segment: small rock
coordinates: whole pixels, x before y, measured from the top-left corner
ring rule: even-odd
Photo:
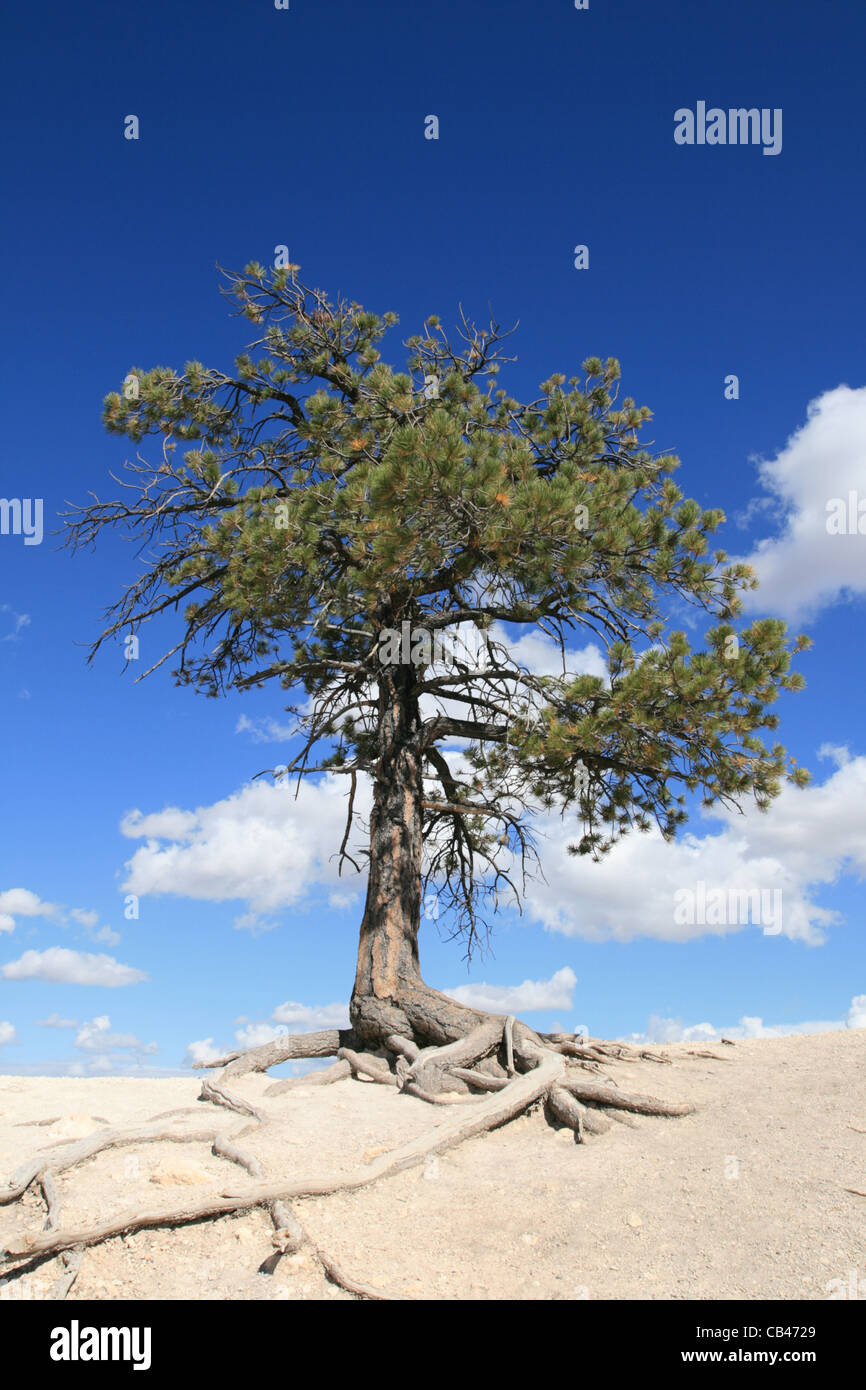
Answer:
[[[201,1167],[188,1160],[178,1159],[164,1161],[150,1174],[149,1181],[160,1186],[174,1186],[195,1185],[212,1181],[211,1174]]]
[[[635,1229],[642,1227],[643,1223],[642,1217],[636,1212],[630,1212],[626,1218],[626,1224]]]
[[[366,1150],[362,1156],[362,1161],[368,1163],[372,1161],[376,1158],[389,1151],[388,1146],[378,1146]]]
[[[62,1117],[51,1125],[47,1127],[52,1139],[76,1139],[85,1137],[103,1128],[103,1124],[95,1117],[84,1114],[74,1114]]]

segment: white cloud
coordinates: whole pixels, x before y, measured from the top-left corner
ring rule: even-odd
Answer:
[[[138,809],[128,813],[121,822],[120,827],[122,833],[129,838],[146,838],[183,841],[192,839],[198,828],[198,814],[174,807],[169,807],[160,812],[144,815]]]
[[[151,1054],[158,1050],[156,1043],[144,1044],[136,1035],[111,1032],[110,1017],[103,1015],[81,1025],[74,1041],[74,1047],[89,1052],[95,1052],[105,1056],[115,1051],[130,1051],[143,1054]]]
[[[275,1007],[270,1022],[259,1022],[249,1021],[242,1016],[234,1021],[245,1025],[235,1030],[236,1043],[243,1049],[261,1046],[289,1033],[298,1033],[349,1027],[348,1007],[345,1002],[337,1002],[323,1006],[310,1006],[294,1001],[287,1001]]]
[[[491,628],[491,635],[506,646],[513,660],[536,675],[561,675],[563,671],[563,660],[559,645],[553,638],[542,632],[535,630],[527,631],[517,640],[510,639],[502,625],[497,623]],[[565,668],[571,675],[588,674],[608,680],[608,673],[605,658],[598,644],[590,643],[581,648],[566,647],[565,658]]]
[[[36,1020],[36,1026],[55,1028],[75,1028],[79,1026],[76,1020],[67,1019],[55,1012],[51,1014],[46,1018],[42,1020]]]
[[[5,964],[0,970],[6,980],[40,979],[47,981],[114,988],[148,979],[144,972],[118,962],[108,955],[83,953],[54,946],[42,952],[27,950],[18,960]]]
[[[799,790],[787,783],[766,816],[747,803],[743,814],[715,809],[696,822],[698,828],[715,821],[712,831],[685,834],[667,845],[657,831],[625,836],[600,864],[566,853],[581,831],[575,816],[539,815],[536,824],[545,878],[527,884],[525,914],[548,930],[596,941],[647,938],[681,941],[762,928],[769,924],[749,914],[745,920],[678,922],[675,917],[676,893],[704,884],[708,894],[718,889],[750,896],[761,893],[781,907],[781,935],[817,946],[838,916],[815,901],[818,893],[845,873],[866,874],[866,824],[860,812],[866,796],[866,757],[856,757],[839,745],[821,745],[820,754],[836,764],[826,781]],[[334,777],[301,786],[298,797],[280,786],[257,783],[193,814],[173,809],[157,815],[129,817],[123,826],[128,835],[147,834],[147,843],[131,858],[126,890],[140,893],[170,893],[212,900],[245,900],[248,910],[235,919],[235,927],[257,933],[271,928],[273,912],[303,903],[319,888],[329,895],[331,907],[349,906],[363,877],[339,880],[335,855],[343,830],[346,803],[343,779]],[[369,811],[370,783],[359,781],[357,808],[364,817]],[[451,752],[447,758],[455,767],[461,755]],[[170,837],[181,830],[183,838],[172,843]],[[499,861],[508,868],[506,850]]]
[[[241,714],[235,727],[235,733],[248,732],[255,743],[290,741],[297,733],[297,726],[280,724],[277,720],[268,717],[252,720]]]
[[[235,918],[232,926],[237,930],[248,930],[252,936],[257,936],[275,929],[277,925],[276,921],[267,920],[254,911],[250,911]]]
[[[818,749],[818,757],[822,759],[833,761],[837,767],[842,767],[848,764],[851,760],[851,755],[847,746],[824,743]]]
[[[866,1028],[866,994],[853,997],[846,1020],[846,1026],[849,1028]]]
[[[184,1061],[187,1066],[191,1066],[196,1063],[203,1062],[210,1062],[224,1055],[226,1050],[217,1048],[214,1044],[213,1038],[209,1038],[193,1041],[187,1045]]]
[[[258,914],[300,904],[315,887],[340,885],[336,857],[345,824],[348,785],[345,777],[329,776],[316,783],[306,782],[296,800],[293,785],[257,782],[220,801],[189,813],[174,807],[146,817],[135,811],[124,819],[120,828],[129,838],[146,837],[147,843],[136,851],[127,866],[129,873],[123,890],[141,895],[170,893],[210,901],[243,900]],[[355,810],[362,815],[368,814],[370,797],[369,782],[359,783]]]
[[[292,1032],[302,1032],[338,1028],[349,1028],[348,1006],[343,1002],[336,1002],[326,1006],[312,1007],[292,1001],[288,1001],[275,1008],[272,1017],[276,1023],[287,1025]]]
[[[355,907],[361,900],[361,895],[359,891],[343,891],[335,890],[328,895],[328,905],[338,910],[344,910]]]
[[[849,596],[866,594],[866,534],[835,535],[827,533],[828,503],[833,499],[846,499],[852,490],[866,500],[866,386],[854,390],[842,384],[808,403],[807,419],[772,460],[759,462],[759,479],[785,516],[780,535],[760,541],[746,560],[753,565],[760,580],[760,588],[746,596],[746,606],[753,611],[770,612],[789,619],[812,616],[819,608]]]
[[[105,925],[98,930],[91,933],[92,939],[110,946],[115,946],[121,942],[121,935],[109,926]]]
[[[525,980],[522,984],[514,986],[495,986],[484,983],[464,985],[442,991],[450,997],[467,1006],[496,1013],[521,1013],[529,1011],[572,1007],[572,999],[577,977],[569,967],[562,967],[548,981]]]
[[[0,1021],[0,1046],[15,1042],[17,1039],[16,1029],[10,1022]]]
[[[0,892],[0,933],[14,930],[16,917],[41,917],[56,918],[61,914],[57,904],[42,901],[37,894],[27,889],[18,887]]]
[[[112,1032],[109,1016],[102,1015],[81,1024],[74,1040],[74,1047],[85,1055],[86,1061],[82,1063],[70,1063],[70,1074],[92,1075],[118,1071],[131,1072],[139,1070],[146,1058],[158,1052],[158,1045],[154,1042],[145,1044],[135,1034]]]
[[[98,913],[94,911],[77,908],[70,909],[69,915],[73,920],[82,925],[89,928],[95,927],[98,920]]]
[[[289,1032],[289,1028],[263,1023],[251,1023],[236,1031],[235,1037],[238,1044],[244,1049],[262,1046]]]
[[[29,614],[17,613],[7,604],[0,604],[0,613],[6,613],[11,615],[13,624],[13,630],[3,635],[2,641],[17,641],[22,630],[30,625],[31,621]]]
[[[866,1027],[866,994],[853,998],[846,1019],[811,1021],[794,1024],[766,1025],[760,1017],[743,1016],[738,1024],[720,1028],[708,1023],[684,1026],[681,1019],[651,1015],[645,1032],[626,1035],[621,1041],[644,1043],[693,1042],[717,1042],[723,1037],[733,1040],[742,1039],[783,1037],[798,1034],[809,1034]]]
[[[60,925],[66,925],[70,919],[88,928],[95,926],[98,920],[98,912],[76,908],[71,908],[67,915],[59,904],[42,901],[38,895],[30,890],[18,887],[0,892],[0,933],[14,930],[16,917],[42,917],[51,919]]]
[[[676,942],[745,930],[761,930],[761,926],[730,920],[725,923],[678,923],[674,916],[675,893],[703,882],[710,889],[781,892],[781,935],[819,945],[837,916],[812,900],[822,885],[833,884],[843,872],[866,873],[866,823],[860,812],[866,796],[866,757],[854,757],[842,763],[826,781],[800,790],[787,783],[766,816],[750,806],[743,814],[716,809],[706,818],[723,822],[721,832],[702,836],[687,834],[667,845],[657,831],[631,834],[615,845],[602,863],[567,855],[566,846],[577,839],[576,825],[552,816],[538,823],[547,836],[540,843],[546,882],[533,881],[526,890],[526,914],[549,930],[586,939],[628,941],[641,936]]]

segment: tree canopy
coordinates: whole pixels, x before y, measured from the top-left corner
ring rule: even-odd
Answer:
[[[350,778],[349,815],[341,851],[346,856],[357,775],[382,776],[385,743],[410,742],[420,768],[426,882],[438,890],[470,952],[487,923],[481,901],[497,904],[506,886],[520,896],[519,870],[533,854],[532,810],[574,812],[576,853],[602,856],[620,834],[656,824],[669,839],[687,817],[689,793],[711,804],[769,806],[786,776],[803,785],[809,775],[758,735],[778,726],[770,707],[781,691],[802,688],[790,656],[808,644],[773,617],[739,625],[743,592],[757,583],[749,569],[709,546],[725,515],[684,497],[673,478],[679,459],[653,453],[639,438],[652,412],[620,394],[619,362],[589,357],[578,376],[552,375],[522,404],[499,385],[508,334],[493,319],[483,331],[463,317],[452,340],[434,315],[407,341],[404,371],[383,362],[379,345],[398,320],[305,286],[295,265],[270,270],[253,263],[228,277],[225,293],[258,334],[228,373],[201,364],[131,369],[123,389],[105,398],[105,426],[136,444],[158,440],[157,458],[126,463],[120,499],[92,501],[68,515],[73,546],[89,545],[104,528],[119,527],[141,542],[147,563],[108,612],[108,624],[91,651],[169,610],[182,612],[181,638],[159,661],[173,660],[177,680],[213,696],[274,681],[291,693],[301,744],[287,771],[304,778],[328,770]],[[562,669],[541,675],[519,652],[519,637],[532,632],[553,640]],[[592,641],[604,652],[607,675],[571,669],[574,651]],[[710,623],[701,649],[694,648],[686,631],[702,613]],[[394,719],[393,704],[408,700],[418,714],[407,722]]]

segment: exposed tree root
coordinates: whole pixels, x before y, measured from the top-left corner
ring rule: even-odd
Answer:
[[[272,1084],[265,1092],[265,1096],[270,1098],[300,1087],[328,1085],[351,1075],[353,1070],[347,1060],[339,1060],[329,1067],[302,1075],[282,1079]]]
[[[375,1082],[394,1086],[398,1086],[398,1078],[390,1069],[386,1060],[370,1054],[360,1054],[349,1048],[341,1048],[338,1054],[341,1060],[347,1061],[351,1070],[356,1077],[366,1076]]]
[[[590,1107],[590,1109],[600,1116],[604,1117],[606,1121],[611,1121],[630,1128],[637,1128],[638,1122],[627,1112],[610,1107],[600,1107]]]
[[[358,1297],[376,1301],[396,1301],[394,1296],[375,1287],[356,1280],[347,1274],[338,1263],[313,1240],[290,1207],[282,1201],[275,1201],[270,1208],[272,1219],[276,1228],[272,1240],[276,1248],[274,1253],[266,1258],[259,1267],[259,1273],[273,1274],[282,1255],[294,1253],[307,1244],[329,1280]]]
[[[613,1088],[571,1076],[563,1079],[562,1086],[580,1100],[596,1102],[606,1107],[624,1110],[639,1114],[659,1116],[681,1116],[692,1112],[693,1108],[688,1102],[664,1102],[648,1096],[627,1094]]]
[[[464,1010],[464,1033],[455,1037],[455,1002],[437,995],[435,1026],[425,1035],[434,1045],[422,1046],[416,1037],[384,1030],[376,1042],[350,1029],[291,1036],[206,1064],[218,1071],[203,1081],[200,1100],[244,1117],[232,1127],[214,1122],[185,1124],[196,1112],[187,1108],[167,1113],[146,1125],[112,1129],[44,1149],[21,1165],[0,1195],[0,1205],[16,1202],[35,1184],[40,1188],[47,1211],[44,1230],[13,1238],[0,1254],[0,1263],[20,1263],[62,1255],[64,1270],[48,1297],[65,1298],[74,1283],[85,1248],[137,1230],[172,1227],[267,1206],[275,1226],[274,1251],[258,1268],[272,1274],[282,1256],[307,1245],[329,1280],[361,1299],[390,1300],[396,1296],[353,1278],[307,1233],[291,1203],[359,1189],[399,1173],[503,1124],[542,1101],[553,1121],[571,1128],[578,1143],[609,1130],[611,1119],[633,1124],[628,1113],[657,1116],[684,1116],[694,1107],[622,1092],[611,1078],[598,1079],[599,1062],[671,1059],[595,1040],[540,1036],[516,1019]],[[350,1076],[388,1086],[433,1105],[455,1107],[457,1111],[416,1138],[341,1177],[267,1178],[258,1158],[236,1141],[275,1124],[277,1118],[223,1084],[228,1080],[263,1071],[289,1059],[337,1057],[327,1069],[277,1081],[264,1092],[267,1097],[290,1093],[296,1086],[329,1084]],[[55,1176],[110,1149],[163,1141],[208,1144],[215,1155],[244,1170],[252,1180],[167,1209],[127,1209],[93,1225],[60,1223]],[[384,1013],[389,1022],[397,1011],[391,1008]]]
[[[82,1265],[84,1252],[81,1248],[70,1251],[64,1251],[61,1258],[65,1271],[57,1281],[48,1295],[48,1299],[61,1301],[66,1298],[76,1279]]]
[[[566,1055],[575,1059],[599,1063],[613,1060],[630,1062],[634,1061],[647,1060],[663,1064],[671,1064],[671,1058],[665,1054],[656,1053],[646,1049],[633,1048],[625,1044],[603,1042],[593,1039],[583,1039],[579,1042],[561,1035],[552,1035],[543,1039],[550,1046]]]

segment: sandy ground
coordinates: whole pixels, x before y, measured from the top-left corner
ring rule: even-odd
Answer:
[[[640,1118],[577,1146],[570,1131],[552,1129],[538,1111],[412,1170],[357,1192],[297,1204],[311,1235],[352,1275],[400,1297],[422,1299],[827,1299],[843,1285],[866,1298],[865,1201],[844,1188],[866,1189],[866,1029],[713,1046],[721,1061],[688,1055],[695,1044],[670,1045],[671,1067],[642,1062],[612,1064],[610,1074],[625,1088],[696,1103],[697,1112],[681,1119]],[[307,1252],[283,1258],[272,1276],[256,1273],[271,1248],[272,1223],[264,1210],[176,1229],[139,1232],[88,1250],[69,1299],[349,1299],[350,1295],[330,1284]],[[279,1143],[265,1131],[242,1140],[261,1160],[266,1176],[297,1178],[342,1173],[442,1121],[443,1111],[375,1084],[346,1080],[321,1089],[303,1087],[262,1103],[283,1119]],[[0,1185],[32,1151],[113,1125],[139,1124],[162,1111],[195,1103],[201,1078],[188,1079],[0,1077]],[[61,1220],[77,1226],[139,1203],[149,1209],[244,1183],[245,1174],[201,1145],[161,1144],[109,1151],[60,1177]],[[0,1288],[0,1299],[43,1298],[63,1269],[56,1258]],[[22,1203],[0,1207],[0,1249],[12,1232],[42,1228],[42,1199],[29,1192]],[[277,1072],[235,1083],[250,1099],[261,1098]],[[239,1118],[202,1104],[191,1125],[216,1116],[231,1129]]]

